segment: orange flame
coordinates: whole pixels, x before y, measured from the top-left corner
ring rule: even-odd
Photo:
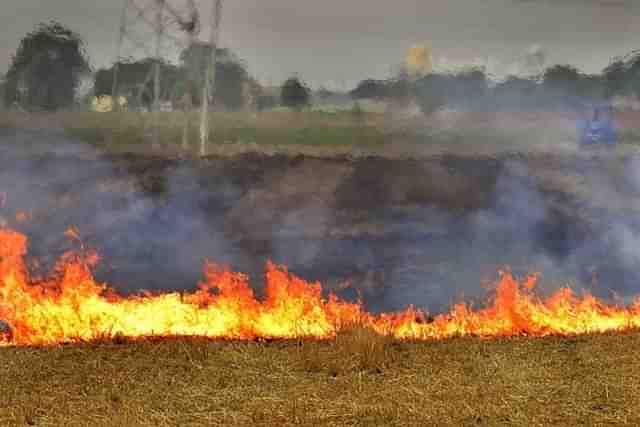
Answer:
[[[11,331],[3,330],[0,321],[0,345],[48,345],[118,337],[141,338],[155,336],[195,336],[226,339],[331,338],[344,326],[360,324],[399,339],[443,339],[456,336],[476,336],[487,337],[569,335],[633,329],[640,327],[640,302],[628,307],[607,305],[590,295],[576,297],[569,288],[563,288],[543,302],[531,293],[537,278],[533,275],[520,284],[510,273],[503,273],[492,300],[485,308],[475,311],[465,304],[455,305],[450,312],[428,321],[425,314],[411,307],[403,312],[375,315],[366,312],[361,304],[345,302],[332,295],[324,298],[320,283],[308,283],[288,273],[286,268],[267,263],[265,299],[257,299],[249,285],[247,276],[207,264],[205,268],[205,281],[192,293],[142,294],[123,298],[106,286],[95,281],[90,270],[98,260],[96,253],[82,249],[79,253],[68,253],[63,255],[50,279],[37,282],[30,278],[24,260],[27,244],[26,236],[8,229],[0,229],[0,318],[10,326]],[[69,230],[69,236],[78,239],[78,230]]]

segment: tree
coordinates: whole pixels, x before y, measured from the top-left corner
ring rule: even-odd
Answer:
[[[258,111],[265,111],[274,108],[278,105],[278,100],[276,96],[268,94],[261,94],[257,96],[256,105]]]
[[[578,69],[569,65],[556,65],[547,69],[543,75],[543,87],[549,103],[558,107],[565,107],[570,104],[572,99],[580,98],[583,94],[581,94],[581,85],[582,75]]]
[[[229,110],[239,110],[244,104],[244,88],[246,84],[250,84],[250,77],[243,63],[228,49],[218,49],[216,53],[216,59],[214,99]],[[205,80],[211,49],[211,45],[207,43],[196,43],[181,52],[180,60],[187,80],[192,81],[194,88],[202,88]],[[200,105],[201,91],[196,90],[192,97],[196,105]]]
[[[396,78],[390,80],[387,85],[388,91],[388,98],[396,107],[404,108],[408,106],[411,100],[411,82],[409,76],[404,70],[398,74]]]
[[[623,94],[626,89],[626,67],[625,62],[621,59],[617,59],[613,61],[603,70],[604,82],[606,90],[606,96],[610,97]]]
[[[640,97],[640,51],[633,51],[629,56],[627,63],[626,74],[625,78],[629,91],[633,93],[636,97]]]
[[[298,111],[310,104],[310,91],[308,87],[302,83],[298,77],[291,77],[283,85],[281,92],[281,101],[284,106]]]
[[[5,98],[6,100],[6,78],[4,75],[0,75],[0,97],[2,98],[0,102],[0,107],[2,107],[6,105]]]
[[[451,96],[456,107],[466,110],[483,109],[486,103],[486,96],[488,87],[486,75],[482,69],[474,68],[462,71],[449,79],[451,88],[450,87]]]
[[[603,79],[607,97],[619,95],[631,95],[640,96],[640,51],[634,51],[625,57],[621,58],[615,58],[603,71]]]
[[[540,86],[535,80],[514,76],[509,76],[506,80],[496,85],[491,92],[494,103],[494,107],[499,110],[535,110],[544,107],[544,103],[540,96]]]
[[[118,94],[127,98],[130,105],[144,106],[150,109],[154,100],[154,85],[152,72],[156,60],[152,58],[144,58],[139,60],[126,60],[118,63]],[[183,81],[183,70],[163,60],[160,64],[161,76],[160,99],[167,100],[176,100],[181,89],[179,83]],[[114,72],[113,67],[98,70],[94,77],[94,96],[111,95]]]
[[[18,101],[24,107],[32,109],[55,110],[73,105],[75,93],[82,76],[90,71],[90,65],[84,49],[84,43],[80,36],[59,23],[54,21],[47,24],[43,23],[38,25],[35,30],[27,34],[21,41],[16,53],[12,58],[6,80],[6,102],[10,105]]]
[[[600,102],[606,98],[606,84],[602,75],[596,74],[591,75],[583,75],[580,80],[578,90],[581,98],[582,98],[596,102]]]
[[[423,114],[430,115],[446,105],[447,101],[447,87],[449,84],[449,79],[447,75],[429,74],[416,81],[415,86],[415,91],[416,101]]]
[[[350,96],[354,99],[370,99],[379,100],[384,99],[389,97],[389,89],[387,81],[368,79],[360,82],[355,89],[350,92]]]

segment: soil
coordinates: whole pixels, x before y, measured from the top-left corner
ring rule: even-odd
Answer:
[[[0,192],[8,195],[0,214],[9,225],[29,234],[31,260],[39,259],[39,269],[49,269],[64,250],[79,247],[62,235],[67,227],[77,227],[85,244],[98,250],[104,259],[96,271],[96,277],[123,292],[194,288],[206,259],[249,273],[259,292],[264,264],[268,260],[288,265],[292,272],[307,279],[321,281],[325,287],[348,299],[361,298],[371,310],[397,310],[411,303],[430,311],[440,311],[462,295],[472,299],[485,294],[480,282],[495,279],[499,269],[507,265],[517,273],[543,271],[543,291],[559,284],[573,283],[597,294],[610,294],[611,288],[623,297],[636,294],[635,247],[640,179],[636,180],[637,158],[610,153],[530,154],[505,153],[479,156],[445,154],[417,160],[376,157],[347,157],[321,158],[251,153],[191,160],[130,154],[103,154],[54,132],[7,130],[0,136]],[[25,211],[27,219],[15,217]]]

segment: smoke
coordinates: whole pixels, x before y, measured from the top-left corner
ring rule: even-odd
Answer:
[[[541,45],[536,43],[529,46],[523,51],[511,58],[499,58],[495,56],[488,55],[483,57],[479,56],[460,59],[451,58],[444,56],[439,56],[436,61],[434,68],[436,72],[443,73],[454,73],[471,68],[486,70],[487,76],[496,81],[502,81],[511,76],[517,76],[523,78],[537,78],[541,75],[548,63],[548,54],[547,49]]]
[[[372,159],[324,161],[320,159],[252,156],[192,162],[155,159],[136,156],[108,156],[56,133],[18,131],[4,134],[0,148],[0,193],[8,194],[0,215],[30,237],[29,253],[49,269],[61,253],[72,246],[62,232],[75,225],[86,244],[97,249],[104,259],[96,271],[97,278],[122,291],[192,289],[200,279],[205,259],[248,273],[259,290],[264,264],[269,259],[289,266],[292,272],[310,280],[318,280],[345,298],[361,297],[371,310],[399,310],[410,304],[437,314],[459,300],[478,301],[486,295],[484,284],[496,281],[498,270],[508,267],[517,275],[541,272],[540,292],[547,293],[568,284],[578,291],[586,289],[603,298],[615,294],[627,300],[639,293],[640,223],[633,214],[640,206],[634,199],[640,191],[638,158],[621,161],[611,156],[590,157],[567,153],[550,153],[546,157],[506,155],[498,159],[451,157],[421,161]],[[20,224],[13,219],[17,211],[27,212],[29,220]]]
[[[514,75],[533,76],[539,76],[543,71],[547,63],[547,53],[541,45],[537,44],[533,44],[527,48],[525,52],[521,56],[514,65],[515,69],[512,70]]]
[[[543,247],[548,243],[541,238],[541,230],[547,218],[545,202],[528,173],[526,165],[515,161],[507,162],[494,183],[488,205],[456,215],[441,207],[427,206],[423,212],[424,223],[438,223],[440,231],[440,236],[427,236],[428,241],[419,241],[417,245],[399,245],[403,256],[393,268],[390,280],[400,288],[390,288],[386,294],[385,303],[391,305],[382,309],[398,310],[409,304],[431,312],[439,312],[448,308],[452,303],[477,299],[485,295],[486,291],[480,284],[484,281],[495,282],[499,269],[509,268],[521,274],[537,271],[544,265],[553,264],[549,248]],[[407,266],[413,264],[412,272],[408,275]],[[421,271],[427,264],[433,267]],[[408,229],[407,234],[415,232]]]
[[[244,260],[237,256],[227,242],[224,228],[211,206],[235,190],[231,183],[219,182],[215,189],[203,193],[191,169],[177,167],[167,162],[139,159],[132,162],[124,158],[110,159],[84,145],[70,141],[60,134],[20,131],[3,137],[2,170],[0,174],[0,193],[8,195],[2,214],[7,219],[13,218],[16,212],[26,212],[29,219],[26,223],[15,225],[25,230],[30,238],[30,254],[44,261],[44,268],[50,268],[62,251],[69,248],[69,241],[63,234],[68,227],[77,227],[86,244],[98,249],[104,260],[96,272],[99,279],[106,281],[123,291],[193,288],[200,278],[204,262],[207,258],[223,264]]]
[[[433,313],[441,312],[456,302],[480,302],[486,295],[486,288],[480,284],[496,283],[498,270],[508,269],[520,277],[533,273],[540,273],[538,292],[548,295],[562,286],[569,286],[578,293],[586,291],[605,299],[620,298],[627,303],[638,296],[640,276],[637,266],[640,261],[640,223],[628,209],[639,207],[634,201],[624,207],[624,200],[631,200],[629,190],[638,191],[636,161],[625,164],[605,156],[594,164],[585,163],[578,157],[561,164],[568,176],[582,175],[587,193],[583,193],[577,188],[554,194],[547,186],[555,178],[550,175],[555,166],[545,167],[530,161],[506,161],[495,182],[488,206],[458,216],[437,206],[425,206],[421,213],[424,223],[438,224],[440,235],[433,235],[415,244],[408,233],[415,235],[416,227],[412,226],[400,245],[400,255],[390,270],[389,284],[378,308],[382,310],[398,310],[410,304]],[[532,162],[537,170],[532,170],[527,164]]]

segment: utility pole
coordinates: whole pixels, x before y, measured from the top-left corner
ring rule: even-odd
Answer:
[[[215,76],[217,58],[218,40],[218,35],[221,17],[222,5],[222,0],[214,0],[211,17],[210,50],[211,48],[203,90],[200,129],[200,156],[206,155],[206,144],[208,143],[210,130],[209,125],[209,108],[210,98],[214,92],[215,88]]]
[[[191,115],[196,86],[194,83],[195,79],[193,67],[193,58],[186,57],[186,75],[185,88],[182,100],[182,104],[184,115],[182,142],[182,148],[185,153],[189,146],[189,136],[191,124]],[[177,11],[170,10],[171,14],[176,18],[182,32],[187,34],[187,51],[189,55],[193,55],[193,49],[195,45],[196,36],[200,28],[200,17],[196,6],[193,0],[188,0],[186,7],[186,19],[181,17]]]
[[[192,66],[193,67],[191,59],[187,57],[187,65],[185,87],[183,96],[181,102],[184,115],[182,139],[182,148],[183,152],[186,152],[189,146],[189,138],[191,123],[191,115],[193,104],[193,97],[195,89]],[[192,35],[190,35],[188,46],[188,50],[192,49],[194,45],[194,40]]]
[[[154,103],[153,112],[154,116],[153,137],[153,146],[157,149],[159,142],[160,110],[161,70],[161,65],[162,61],[161,50],[162,36],[164,31],[164,27],[162,19],[165,2],[165,0],[156,0],[155,21],[155,42],[154,40],[155,48],[154,81]]]
[[[119,28],[119,33],[116,51],[116,55],[114,63],[112,87],[112,95],[113,111],[120,111],[118,84],[119,70],[121,55],[121,51],[124,40],[126,29],[126,25],[127,13],[129,9],[131,0],[124,0]]]

